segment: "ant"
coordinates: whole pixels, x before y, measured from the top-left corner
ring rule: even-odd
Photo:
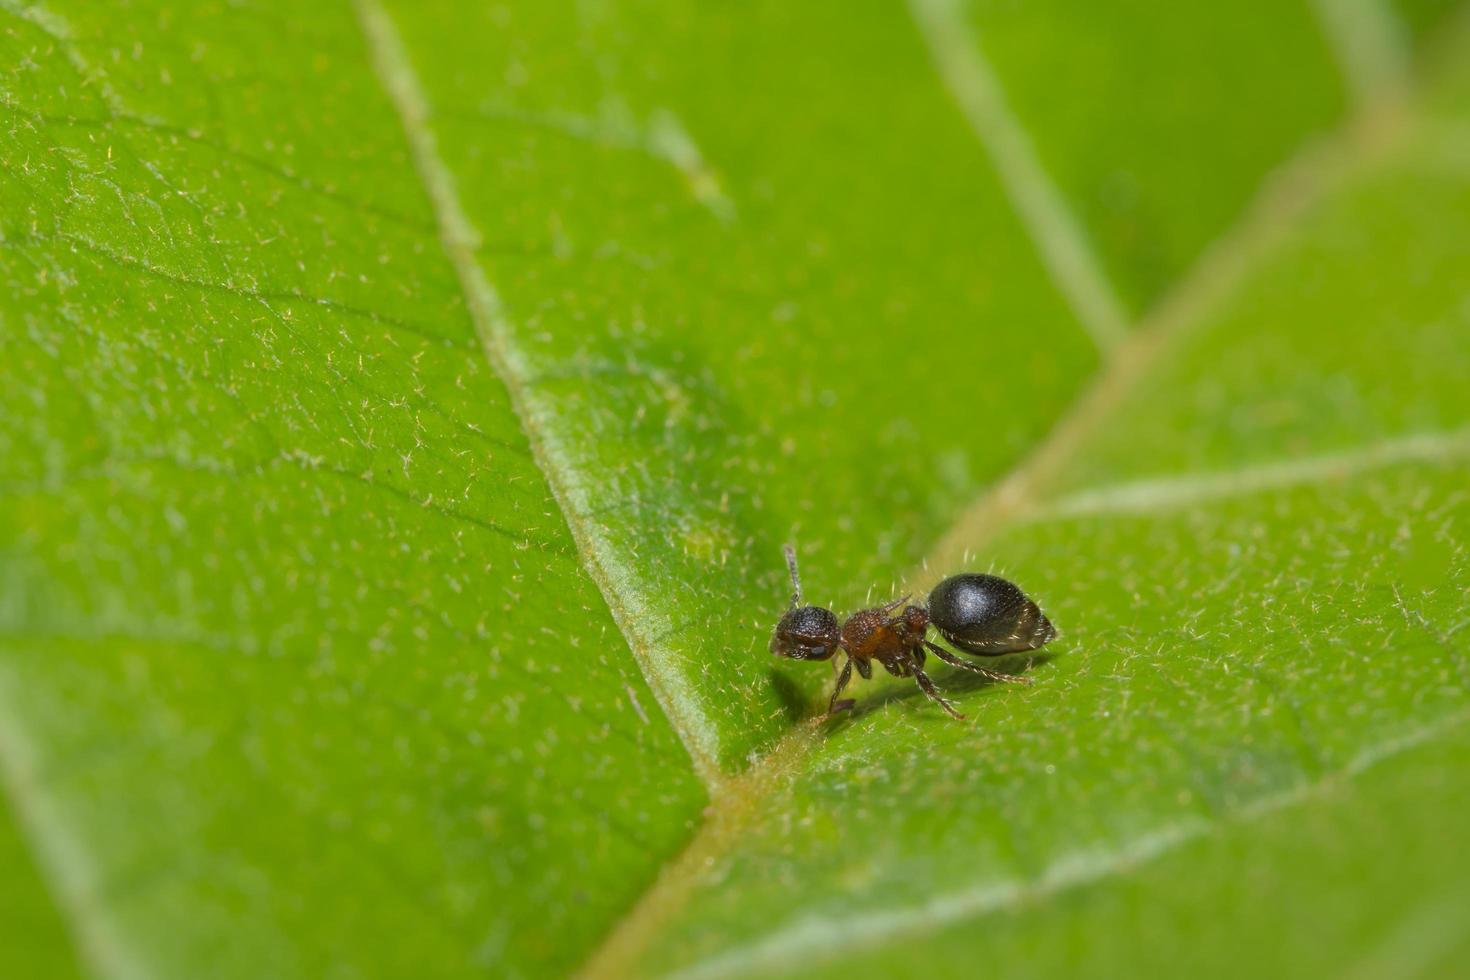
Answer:
[[[824,607],[803,605],[795,551],[789,543],[783,549],[794,590],[789,608],[778,623],[770,644],[771,653],[797,660],[831,660],[840,650],[847,655],[829,702],[828,715],[853,707],[854,700],[837,700],[849,682],[854,668],[865,680],[872,677],[871,660],[877,660],[892,676],[912,676],[924,693],[957,720],[965,718],[940,694],[923,668],[927,650],[946,663],[998,681],[1030,683],[1030,679],[992,671],[957,656],[926,638],[931,624],[944,639],[959,649],[978,656],[994,656],[1037,649],[1056,637],[1056,630],[1037,605],[1010,581],[988,574],[962,573],[945,579],[930,592],[926,605],[906,605],[908,594],[882,606],[857,611],[840,625],[835,614]],[[891,615],[902,604],[902,612]]]

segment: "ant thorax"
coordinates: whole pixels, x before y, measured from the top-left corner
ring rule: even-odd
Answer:
[[[928,615],[921,607],[907,606],[898,617],[891,617],[892,605],[862,610],[852,615],[842,627],[842,646],[852,656],[863,660],[876,659],[883,661],[901,655],[923,641],[928,624]]]
[[[881,656],[890,651],[896,652],[904,646],[902,639],[888,624],[889,617],[879,608],[871,608],[854,613],[842,626],[842,646],[851,656],[866,660]]]

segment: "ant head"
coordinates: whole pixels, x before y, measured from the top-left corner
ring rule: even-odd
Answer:
[[[799,660],[827,660],[837,652],[840,640],[839,624],[836,615],[829,610],[814,606],[800,606],[790,610],[782,616],[769,645],[773,654]]]
[[[801,588],[794,548],[788,544],[783,549],[793,586],[793,592],[789,609],[780,620],[770,643],[770,649],[773,654],[800,660],[823,660],[831,658],[837,652],[840,641],[840,630],[837,618],[831,611],[820,607],[801,605]]]

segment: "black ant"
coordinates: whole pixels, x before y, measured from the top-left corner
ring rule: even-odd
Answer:
[[[840,650],[848,656],[836,682],[827,713],[851,708],[854,702],[837,700],[850,680],[854,666],[864,679],[872,679],[871,661],[876,659],[892,676],[912,676],[924,693],[957,719],[965,718],[941,695],[923,669],[927,650],[944,662],[998,681],[1030,683],[1030,679],[992,671],[959,657],[927,639],[927,629],[931,624],[948,643],[972,655],[993,656],[1037,649],[1056,637],[1056,631],[1042,611],[1013,583],[989,574],[963,573],[945,579],[929,593],[927,605],[906,605],[898,615],[889,615],[910,598],[906,595],[882,606],[865,609],[851,615],[840,627],[836,615],[826,608],[803,605],[795,551],[789,544],[784,549],[794,591],[790,606],[778,624],[770,644],[771,653],[798,660],[830,660]]]

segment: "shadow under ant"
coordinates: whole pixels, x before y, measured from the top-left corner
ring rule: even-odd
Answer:
[[[920,688],[903,685],[892,685],[856,701],[851,707],[822,720],[824,729],[830,734],[847,727],[858,720],[890,704],[926,696]],[[945,672],[936,676],[937,682],[942,677],[942,689],[959,696],[1006,683],[958,668],[948,668]],[[1047,664],[1058,656],[1060,652],[1039,652],[1005,658],[1016,662],[997,672],[1016,676],[1027,674],[1035,668]],[[809,707],[807,717],[821,718],[822,710],[812,711]],[[953,723],[941,714],[936,714],[936,718]]]
[[[816,706],[810,703],[806,695],[796,683],[775,668],[769,668],[768,673],[771,685],[779,702],[788,725],[792,726],[815,715]]]

